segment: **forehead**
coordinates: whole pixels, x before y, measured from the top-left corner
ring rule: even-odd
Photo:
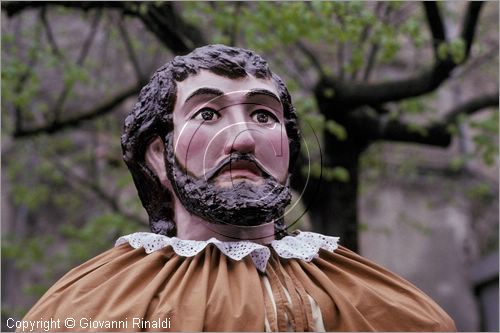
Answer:
[[[186,99],[196,91],[203,88],[210,88],[222,91],[224,93],[231,93],[249,90],[266,90],[277,96],[279,96],[277,89],[274,84],[270,79],[262,79],[249,75],[239,78],[230,78],[218,75],[206,70],[201,70],[198,74],[190,76],[183,81],[177,83],[177,94],[176,105],[178,106],[183,104]]]

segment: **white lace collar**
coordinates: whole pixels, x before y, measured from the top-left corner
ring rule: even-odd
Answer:
[[[147,232],[138,232],[132,234],[120,237],[116,242],[115,247],[128,242],[134,248],[144,248],[148,254],[168,246],[171,246],[174,252],[180,256],[191,257],[196,255],[202,251],[208,244],[213,244],[223,253],[228,257],[234,260],[240,260],[246,256],[250,255],[256,267],[259,271],[264,272],[271,253],[269,247],[249,241],[238,241],[234,242],[220,241],[215,238],[211,238],[205,241],[187,240],[183,240],[175,237],[169,237]],[[279,240],[272,241],[271,245],[280,257],[289,259],[292,258],[301,259],[309,262],[318,255],[319,249],[323,249],[333,252],[338,246],[339,237],[333,237],[311,232],[301,232],[296,236],[287,236]]]

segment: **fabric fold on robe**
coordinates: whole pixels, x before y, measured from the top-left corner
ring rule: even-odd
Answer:
[[[318,257],[309,262],[298,259],[282,259],[272,249],[265,275],[259,272],[249,256],[237,261],[228,258],[212,244],[194,257],[180,257],[169,246],[147,255],[143,248],[134,249],[129,244],[122,244],[94,258],[69,272],[50,288],[28,313],[23,320],[58,319],[63,323],[66,318],[75,318],[76,326],[70,329],[61,324],[60,331],[160,331],[265,331],[265,320],[275,318],[271,328],[283,330],[283,314],[266,314],[272,307],[262,281],[263,276],[269,277],[275,300],[283,297],[282,287],[292,295],[292,306],[287,308],[287,316],[294,330],[314,330],[309,297],[319,306],[324,327],[328,331],[455,331],[454,322],[436,303],[410,283],[364,258],[340,246],[333,252],[320,249]],[[137,327],[137,319],[148,321],[168,320],[170,326],[166,328]],[[126,321],[126,327],[103,328],[103,323]],[[80,327],[82,323],[97,322],[101,327]]]

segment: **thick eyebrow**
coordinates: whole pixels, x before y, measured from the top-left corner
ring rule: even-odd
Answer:
[[[263,95],[268,96],[274,99],[279,103],[281,104],[281,100],[272,92],[268,90],[264,89],[252,89],[245,95],[247,98],[258,95]]]
[[[188,96],[184,102],[185,104],[190,100],[197,96],[206,95],[215,97],[224,95],[224,92],[218,89],[214,88],[203,87],[196,90]],[[282,100],[272,92],[268,90],[264,89],[252,89],[245,94],[245,98],[250,98],[254,96],[262,95],[270,97],[276,100],[280,105]]]
[[[184,102],[185,103],[186,103],[191,99],[197,96],[203,95],[220,96],[224,95],[224,92],[218,89],[204,87],[196,90],[188,96]]]

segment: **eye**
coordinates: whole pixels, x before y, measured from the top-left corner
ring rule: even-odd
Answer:
[[[210,108],[204,108],[195,113],[197,114],[195,114],[192,118],[193,119],[205,121],[211,121],[220,118],[220,116],[218,112]]]
[[[279,122],[275,115],[274,115],[270,112],[266,110],[261,109],[253,112],[251,116],[253,120],[257,122],[257,123],[271,125]]]

